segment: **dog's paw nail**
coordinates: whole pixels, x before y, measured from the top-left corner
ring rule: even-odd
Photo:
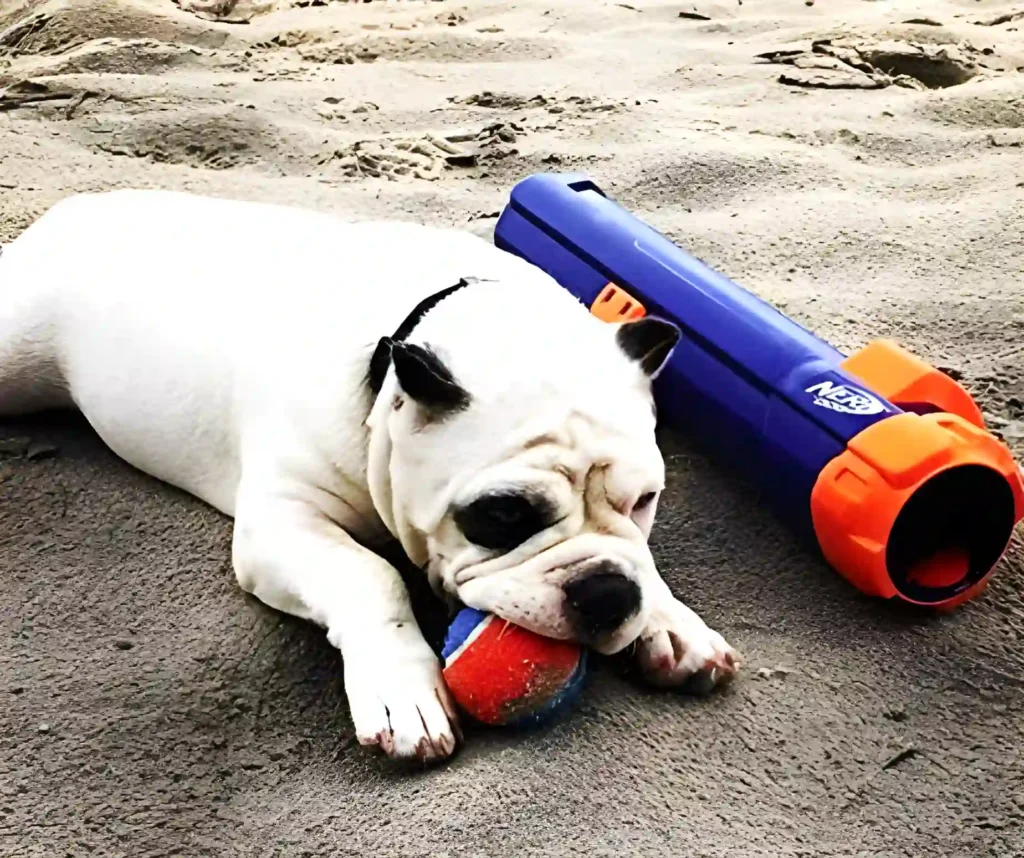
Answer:
[[[450,756],[454,752],[456,745],[455,738],[443,735],[438,737],[424,737],[416,744],[415,755],[421,762],[427,763],[443,759]]]
[[[706,663],[703,670],[698,673],[700,687],[706,687],[708,691],[712,690],[724,680],[727,672],[718,662]]]
[[[433,758],[436,754],[437,750],[429,738],[423,738],[416,744],[416,755],[420,761],[426,762]]]
[[[372,747],[377,749],[386,754],[390,755],[393,750],[393,740],[390,729],[383,729],[372,735],[361,735],[357,736],[359,744],[365,747]]]

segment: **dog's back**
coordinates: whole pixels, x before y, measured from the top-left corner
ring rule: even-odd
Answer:
[[[0,259],[0,414],[12,414],[61,405],[77,405],[106,443],[126,461],[231,513],[240,469],[242,429],[261,423],[251,412],[263,410],[268,418],[300,424],[303,449],[352,448],[351,469],[361,469],[361,438],[315,437],[339,426],[361,426],[362,420],[342,419],[330,410],[368,407],[364,384],[367,361],[379,337],[392,331],[420,299],[469,275],[500,278],[508,269],[521,274],[526,264],[468,233],[401,222],[353,222],[303,209],[154,190],[122,190],[74,196],[58,203],[9,245]]]

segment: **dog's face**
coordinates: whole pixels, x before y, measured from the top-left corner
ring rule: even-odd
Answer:
[[[458,601],[550,637],[576,640],[604,653],[616,652],[632,642],[644,627],[660,579],[647,544],[664,480],[664,463],[656,442],[651,381],[668,358],[680,335],[676,326],[651,318],[616,326],[601,322],[573,307],[572,315],[550,331],[564,336],[542,354],[529,349],[530,331],[519,336],[494,334],[468,348],[464,340],[442,351],[441,345],[395,344],[392,351],[393,378],[371,415],[370,485],[378,509],[413,561],[425,567],[435,588]]]

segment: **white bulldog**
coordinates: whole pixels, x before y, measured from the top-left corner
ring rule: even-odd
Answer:
[[[454,752],[461,734],[438,658],[421,635],[399,572],[371,550],[393,537],[442,595],[548,636],[578,641],[605,654],[634,644],[642,671],[656,684],[673,686],[701,672],[711,685],[733,676],[740,660],[724,639],[672,595],[657,570],[647,543],[665,474],[656,439],[651,383],[678,340],[678,328],[653,318],[615,326],[598,320],[543,271],[469,233],[400,222],[349,222],[313,211],[163,191],[130,190],[74,196],[58,203],[5,249],[0,259],[0,415],[54,407],[77,406],[109,448],[129,463],[234,517],[233,564],[240,587],[274,608],[318,623],[342,655],[346,691],[358,739],[395,758],[442,759]]]

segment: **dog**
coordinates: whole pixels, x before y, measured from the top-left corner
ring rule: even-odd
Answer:
[[[647,543],[665,479],[651,385],[681,337],[676,325],[651,317],[616,325],[600,321],[542,270],[468,232],[401,221],[351,221],[301,208],[160,190],[117,190],[71,196],[58,202],[5,247],[0,258],[0,415],[11,416],[51,408],[77,407],[113,453],[150,476],[190,493],[233,519],[232,564],[239,586],[270,607],[316,623],[341,654],[345,690],[358,740],[392,758],[433,763],[449,757],[462,741],[458,714],[444,683],[441,663],[419,629],[400,573],[379,555],[382,546],[395,540],[443,599],[489,612],[532,631],[611,654],[633,645],[640,672],[654,685],[673,687],[696,677],[710,688],[729,680],[741,665],[737,652],[693,611],[675,598],[658,572]]]

